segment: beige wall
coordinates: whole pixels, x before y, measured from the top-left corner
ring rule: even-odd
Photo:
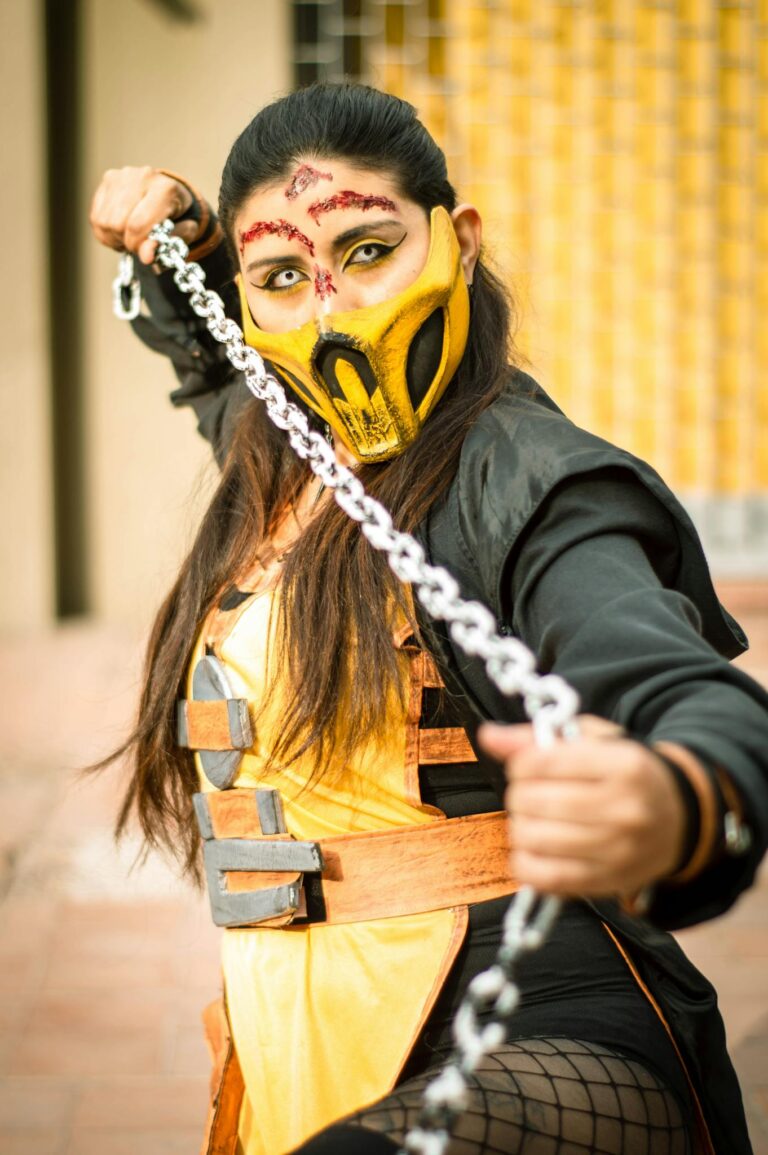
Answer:
[[[53,607],[52,520],[50,489],[45,257],[44,159],[42,61],[42,32],[36,3],[0,0],[0,105],[3,111],[3,137],[0,149],[0,219],[3,223],[2,272],[0,279],[0,339],[3,345],[0,366],[0,630],[34,629],[49,621]]]
[[[231,142],[259,107],[290,85],[289,5],[283,0],[194,0],[205,20],[191,25],[173,22],[148,0],[87,0],[85,28],[85,185],[90,191],[105,168],[148,163],[186,174],[215,200],[220,172]],[[175,379],[165,361],[140,346],[126,325],[111,314],[110,282],[116,271],[115,255],[83,238],[86,245],[86,321],[89,505],[92,563],[91,577],[96,614],[110,620],[146,621],[170,582],[214,477],[207,448],[195,433],[192,413],[173,411],[166,399]]]

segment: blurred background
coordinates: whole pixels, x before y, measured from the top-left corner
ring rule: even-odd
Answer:
[[[216,939],[203,902],[154,857],[132,871],[136,840],[115,851],[109,834],[122,771],[83,783],[75,771],[118,744],[135,707],[142,643],[155,608],[174,575],[216,477],[190,414],[173,412],[167,401],[173,374],[112,316],[110,294],[117,258],[90,239],[88,202],[105,168],[152,164],[182,173],[215,200],[221,168],[233,138],[261,105],[291,87],[318,79],[367,81],[412,100],[444,148],[460,197],[477,203],[485,218],[488,250],[509,279],[520,306],[519,344],[537,377],[572,418],[651,461],[680,495],[698,524],[724,598],[753,636],[746,668],[768,681],[768,4],[763,0],[218,0],[0,0],[0,84],[5,128],[0,156],[4,262],[0,296],[3,354],[0,370],[0,935],[0,1152],[73,1155],[195,1152],[204,1111],[207,1060],[197,1025],[198,1011],[217,991]],[[768,907],[763,883],[725,920],[684,935],[689,951],[718,984],[758,1152],[768,1150]]]

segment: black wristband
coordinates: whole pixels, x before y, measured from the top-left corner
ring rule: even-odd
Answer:
[[[684,870],[691,858],[698,844],[701,832],[701,813],[697,795],[687,776],[675,762],[650,744],[643,741],[642,744],[664,764],[674,779],[683,802],[685,813],[685,832],[679,861],[671,873],[676,874]]]

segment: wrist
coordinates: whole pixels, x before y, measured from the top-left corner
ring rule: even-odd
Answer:
[[[197,227],[196,235],[189,241],[188,260],[193,261],[201,259],[216,249],[223,239],[223,232],[217,217],[209,203],[187,179],[169,169],[157,170],[184,187],[191,195],[191,202],[188,208],[175,218],[176,223],[187,221],[193,221]]]
[[[690,881],[723,854],[738,856],[747,852],[751,845],[751,833],[744,820],[744,810],[739,794],[729,776],[719,768],[708,766],[686,747],[673,742],[660,741],[649,748],[662,760],[675,780],[686,810],[687,830],[679,861],[675,870],[664,878],[665,883],[677,885]]]

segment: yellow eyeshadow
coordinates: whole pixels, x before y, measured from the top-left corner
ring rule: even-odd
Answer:
[[[297,291],[310,283],[309,279],[305,279],[294,282],[294,284],[286,286],[275,286],[268,280],[261,285],[255,285],[254,287],[262,291],[284,295],[292,295]]]
[[[342,259],[342,267],[345,273],[359,273],[376,266],[392,256],[395,250],[399,246],[386,242],[372,239],[368,239],[363,241],[358,242],[349,249]],[[357,250],[371,244],[386,246],[386,250],[382,252],[372,260],[357,264],[347,264],[347,258],[352,256]]]

